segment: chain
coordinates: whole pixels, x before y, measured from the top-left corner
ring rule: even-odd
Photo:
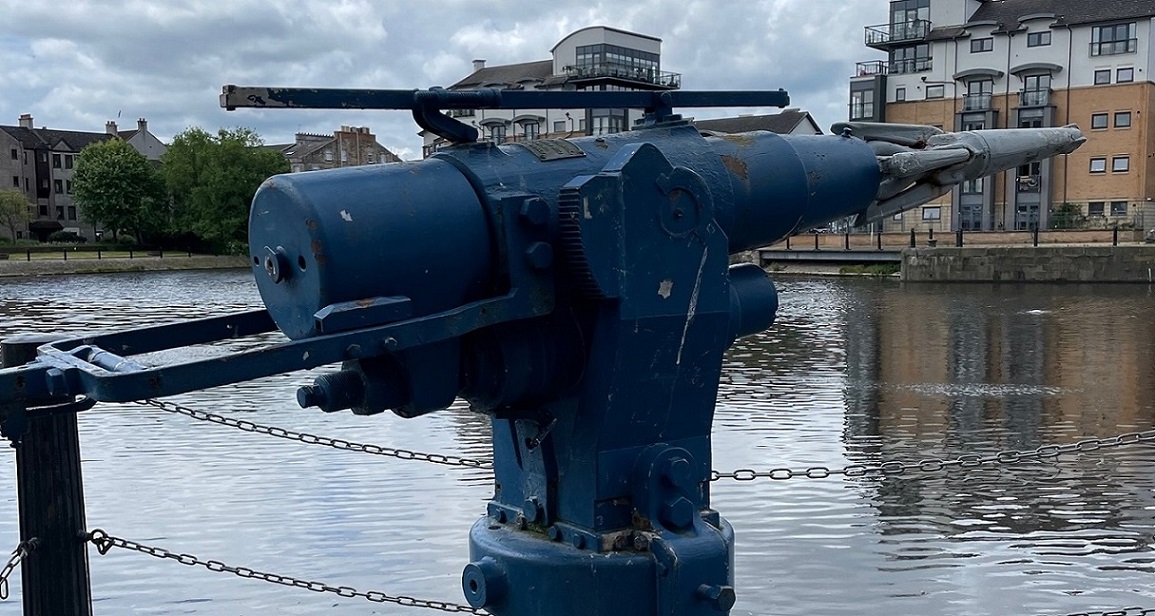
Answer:
[[[184,415],[195,419],[232,427],[248,432],[267,435],[308,444],[327,446],[335,449],[358,452],[407,460],[415,460],[448,466],[483,469],[492,467],[492,461],[467,458],[453,455],[422,452],[349,441],[344,439],[327,437],[270,426],[189,408],[179,404],[153,399],[136,401],[137,403],[173,413]]]
[[[112,547],[116,547],[138,552],[161,559],[169,559],[188,566],[201,566],[211,571],[230,573],[245,579],[255,579],[285,586],[299,588],[321,593],[331,593],[348,598],[361,598],[374,603],[392,603],[403,606],[437,610],[445,612],[488,615],[483,609],[442,601],[417,599],[409,596],[394,596],[378,591],[360,591],[347,586],[332,586],[325,583],[258,571],[247,567],[231,566],[215,560],[204,560],[189,554],[172,552],[161,547],[151,546],[111,535],[100,529],[95,529],[86,535],[86,540],[94,544],[101,555],[106,554]]]
[[[0,571],[0,600],[7,600],[9,595],[9,586],[8,577],[12,572],[20,563],[27,556],[38,547],[39,542],[37,538],[31,538],[31,539],[23,541],[13,550],[12,555],[7,563]]]
[[[821,479],[837,476],[853,477],[876,476],[898,476],[909,472],[926,473],[946,472],[958,468],[972,468],[996,464],[1013,464],[1026,461],[1041,461],[1075,453],[1083,453],[1134,444],[1155,442],[1155,429],[1142,432],[1132,432],[1105,438],[1093,438],[1063,445],[1045,445],[1029,451],[1004,451],[989,455],[968,454],[951,459],[926,459],[915,462],[890,461],[875,465],[853,464],[839,468],[816,466],[803,469],[777,468],[766,471],[743,469],[727,472],[711,471],[710,480],[732,479],[738,481],[753,481],[759,479],[784,480],[800,478]]]

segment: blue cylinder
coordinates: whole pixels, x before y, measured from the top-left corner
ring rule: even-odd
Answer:
[[[314,313],[331,304],[381,297],[409,296],[414,317],[452,308],[479,297],[490,282],[492,262],[489,221],[474,189],[452,165],[435,159],[419,162],[357,167],[274,176],[265,182],[255,196],[249,222],[250,251],[259,292],[274,321],[287,336],[296,339],[317,334]]]

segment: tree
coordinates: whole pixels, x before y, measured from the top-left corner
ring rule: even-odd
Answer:
[[[162,158],[162,175],[172,198],[174,210],[174,231],[191,231],[207,241],[219,244],[247,241],[247,222],[253,196],[263,181],[273,175],[290,171],[288,162],[279,151],[265,148],[259,135],[249,128],[221,129],[213,135],[197,127],[192,127],[177,135]]]
[[[83,218],[94,224],[100,224],[111,230],[115,236],[118,231],[128,231],[139,242],[143,244],[148,236],[164,228],[168,218],[167,206],[163,185],[158,174],[146,158],[129,144],[119,139],[112,139],[91,144],[82,151],[77,160],[73,178],[74,196]]]
[[[12,239],[16,240],[17,227],[26,224],[32,217],[30,210],[32,204],[20,190],[13,189],[0,190],[0,224],[8,228]]]

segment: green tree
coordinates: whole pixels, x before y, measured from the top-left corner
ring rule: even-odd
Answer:
[[[173,201],[174,211],[174,232],[190,231],[207,241],[221,245],[236,242],[247,242],[247,222],[253,196],[263,181],[273,175],[290,171],[288,162],[279,151],[265,148],[259,134],[249,128],[221,129],[214,136],[199,127],[192,127],[177,135],[162,158],[162,175]]]
[[[77,160],[73,179],[75,199],[85,220],[109,228],[115,237],[118,231],[127,231],[139,242],[144,243],[150,235],[163,229],[168,219],[167,205],[163,184],[157,172],[144,156],[127,143],[119,139],[112,139],[91,144],[82,151]]]
[[[0,224],[8,228],[12,239],[16,240],[17,227],[22,226],[32,219],[30,208],[32,204],[21,191],[14,189],[0,190]]]

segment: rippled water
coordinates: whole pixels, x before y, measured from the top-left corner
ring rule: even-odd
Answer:
[[[715,430],[715,469],[827,466],[996,452],[1149,429],[1155,425],[1155,290],[1141,286],[903,286],[887,280],[781,280],[782,310],[773,330],[735,345],[727,361]],[[737,528],[737,614],[1054,614],[1137,605],[1155,608],[1155,449],[1144,444],[1041,463],[955,471],[947,475],[716,483],[712,502]],[[467,559],[467,532],[492,491],[485,473],[329,450],[236,431],[137,405],[102,405],[80,417],[89,527],[238,565],[369,590],[462,602],[458,576]],[[0,281],[0,336],[31,329],[75,332],[147,324],[260,306],[246,272],[196,272]],[[90,551],[96,614],[389,614],[421,612],[272,586],[115,550],[102,557]],[[488,423],[460,409],[408,421],[390,415],[359,417],[296,408],[294,391],[311,377],[300,373],[178,397],[186,405],[263,423],[358,441],[470,456],[488,456]],[[7,449],[0,465],[0,549],[18,542],[13,459]],[[19,574],[0,614],[19,614]]]

